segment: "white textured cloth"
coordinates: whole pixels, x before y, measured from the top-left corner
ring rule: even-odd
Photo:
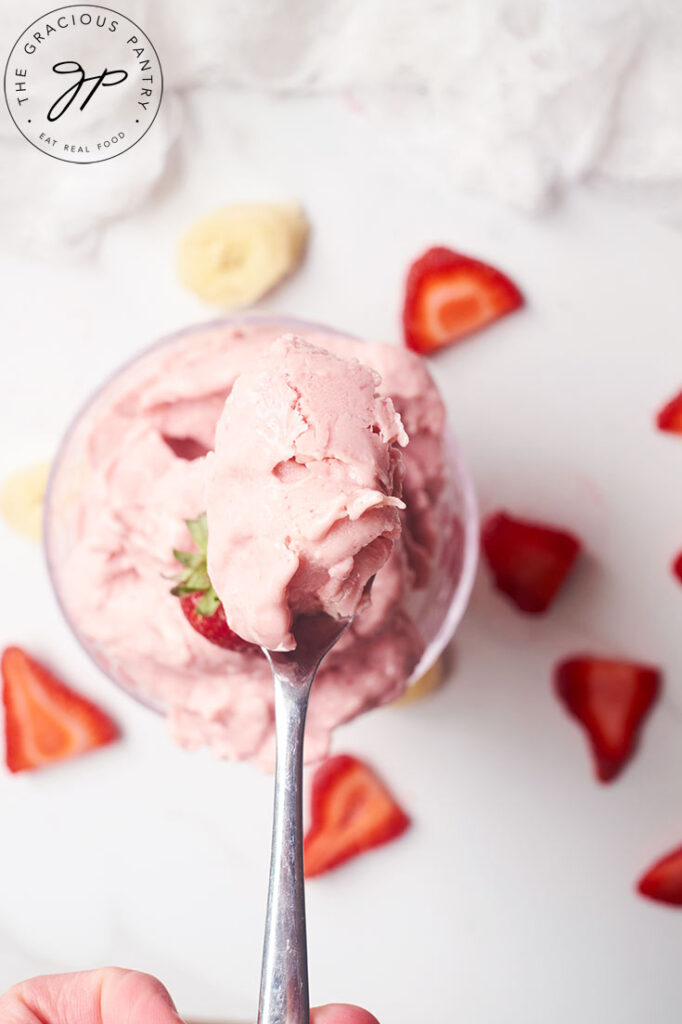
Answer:
[[[155,42],[164,70],[166,91],[157,123],[146,139],[122,158],[84,168],[53,161],[52,188],[43,200],[40,218],[27,218],[26,207],[35,198],[36,156],[6,117],[0,135],[0,164],[7,179],[0,198],[0,227],[14,249],[81,255],[91,250],[103,225],[139,204],[162,176],[181,125],[183,93],[208,86],[301,94],[326,93],[350,95],[416,156],[439,168],[452,188],[482,193],[527,212],[540,212],[565,188],[588,177],[624,189],[673,222],[682,223],[682,2],[675,0],[267,0],[118,0],[115,6],[138,22]],[[46,4],[6,5],[0,13],[3,38],[12,40]]]

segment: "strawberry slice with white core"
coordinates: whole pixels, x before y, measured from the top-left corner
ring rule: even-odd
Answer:
[[[637,663],[590,656],[579,656],[562,661],[555,669],[555,684],[557,695],[569,713],[580,722],[587,733],[592,750],[597,778],[605,784],[617,777],[636,749],[639,732],[661,691],[661,673],[657,668]]]
[[[427,354],[459,340],[485,327],[522,306],[524,301],[520,290],[507,276],[492,266],[444,247],[435,247],[430,249],[413,263],[408,274],[403,314],[403,324],[406,345],[418,353]]]
[[[367,764],[349,755],[337,755],[324,762],[315,773],[312,789],[312,821],[304,842],[305,876],[312,877],[321,874],[366,851],[395,839],[409,827],[410,820],[384,784]]]
[[[118,730],[110,718],[93,703],[68,688],[46,668],[18,647],[8,647],[2,655],[3,703],[5,708],[6,763],[12,773],[31,770],[85,753],[107,744],[117,738]]]
[[[640,879],[637,885],[638,891],[647,898],[673,906],[682,907],[682,845],[669,853],[652,865]]]

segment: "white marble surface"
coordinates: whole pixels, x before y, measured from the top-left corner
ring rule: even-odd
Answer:
[[[654,410],[682,384],[680,263],[682,236],[584,192],[543,220],[531,220],[451,193],[436,172],[428,178],[348,105],[331,99],[277,101],[212,93],[188,109],[178,157],[155,198],[132,218],[111,228],[98,260],[74,268],[2,255],[3,308],[0,472],[51,454],[76,407],[104,375],[159,334],[212,315],[175,283],[172,246],[190,219],[224,200],[295,197],[306,205],[314,230],[307,266],[263,307],[327,321],[363,335],[398,341],[403,274],[410,259],[430,243],[448,243],[508,268],[530,297],[528,310],[432,362],[475,476],[484,510],[501,505],[575,528],[590,552],[561,599],[544,620],[526,620],[495,595],[483,573],[457,640],[457,665],[445,690],[417,707],[377,711],[338,733],[337,748],[367,756],[380,768],[416,818],[407,838],[309,886],[312,996],[364,1003],[384,1022],[459,1021],[468,1024],[643,1024],[678,1024],[682,1003],[681,916],[633,895],[632,881],[651,859],[682,841],[682,644],[682,590],[668,573],[668,560],[682,545],[682,443],[651,428]],[[268,854],[271,780],[250,768],[185,754],[171,745],[161,721],[113,688],[92,666],[66,630],[50,593],[40,550],[2,529],[3,575],[0,642],[17,642],[42,655],[121,720],[126,739],[104,753],[30,777],[1,773],[0,989],[25,975],[114,962],[161,975],[187,1016],[249,1020],[255,1013]],[[656,661],[666,671],[666,693],[647,727],[640,753],[620,781],[607,789],[594,783],[582,737],[550,693],[550,668],[555,659],[582,647]],[[49,186],[56,164],[36,152],[34,171]],[[41,217],[41,196],[24,215]]]

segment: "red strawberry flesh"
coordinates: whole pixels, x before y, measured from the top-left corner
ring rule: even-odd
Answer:
[[[663,857],[650,867],[640,879],[637,886],[639,892],[650,899],[670,905],[682,907],[682,845]]]
[[[209,450],[202,442],[190,436],[180,437],[174,437],[170,435],[163,434],[162,437],[164,442],[173,452],[177,457],[187,461],[192,461],[206,455]]]
[[[487,517],[483,524],[481,538],[483,551],[493,575],[496,588],[508,596],[523,611],[530,614],[542,614],[549,608],[572,568],[581,550],[581,545],[577,538],[565,531],[551,526],[514,518],[505,512],[497,512]]]
[[[682,552],[680,552],[673,561],[672,566],[672,571],[678,580],[682,583]]]
[[[523,305],[523,296],[517,287],[508,277],[492,266],[444,247],[435,247],[428,250],[412,264],[408,274],[403,312],[403,322],[406,345],[419,353],[427,354],[459,340],[489,325]]]
[[[635,751],[640,730],[659,695],[661,687],[661,674],[657,668],[636,663],[591,656],[578,656],[563,661],[555,668],[555,686],[558,697],[570,714],[577,719],[586,731],[591,745],[597,778],[602,782],[609,782],[618,776]]]
[[[367,764],[349,755],[336,755],[325,762],[316,770],[312,787],[312,821],[304,843],[305,877],[313,877],[329,870],[366,851],[395,839],[409,827],[410,820],[384,784]]]
[[[678,434],[682,434],[682,391],[676,395],[661,409],[657,415],[656,421],[658,428],[662,431]]]
[[[208,641],[225,649],[243,653],[247,652],[262,653],[259,647],[242,639],[228,625],[223,607],[220,603],[213,615],[204,615],[196,611],[196,606],[203,596],[202,592],[194,592],[180,598],[181,607],[190,625]]]
[[[18,647],[8,647],[2,656],[3,701],[5,709],[6,763],[11,772],[18,772],[36,769],[48,764],[76,756],[112,742],[118,736],[118,730],[110,718],[93,703],[68,688],[46,668]]]

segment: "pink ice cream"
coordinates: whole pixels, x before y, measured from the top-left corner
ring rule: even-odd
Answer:
[[[322,330],[305,332],[307,342],[345,360],[341,362],[292,342],[277,343],[281,358],[323,363],[332,375],[355,374],[356,385],[342,393],[351,415],[377,426],[379,433],[342,426],[324,410],[323,383],[297,370],[291,378],[304,381],[300,405],[265,444],[254,436],[241,438],[246,448],[231,450],[231,410],[242,409],[254,424],[265,410],[253,407],[247,384],[258,376],[259,361],[282,332],[276,323],[209,326],[184,334],[152,350],[118,373],[90,402],[65,441],[51,485],[47,523],[48,557],[60,600],[78,636],[104,669],[138,697],[165,712],[174,738],[189,748],[209,743],[220,756],[271,763],[274,749],[273,689],[269,668],[261,652],[230,652],[208,642],[191,628],[170,589],[178,567],[171,552],[192,547],[185,522],[206,510],[208,487],[213,572],[239,630],[277,646],[288,642],[289,617],[307,594],[342,611],[354,606],[373,565],[356,564],[355,556],[365,547],[384,565],[378,570],[367,605],[322,665],[310,698],[305,753],[309,761],[327,753],[332,729],[362,712],[399,697],[423,653],[430,615],[447,583],[440,569],[448,559],[456,572],[461,524],[446,499],[443,453],[444,406],[422,359],[403,348],[365,343]],[[278,550],[271,569],[258,557],[263,583],[244,591],[244,568],[233,574],[242,593],[232,593],[230,549],[251,512],[259,517],[258,528]],[[288,514],[287,525],[252,492],[241,508],[225,494],[224,516],[220,511],[222,487],[237,488],[238,465],[253,468],[254,478],[243,485],[254,490],[269,461],[275,470],[268,498]],[[299,492],[317,494],[311,516],[294,497]],[[286,413],[287,399],[272,395],[272,414]],[[404,472],[401,510],[396,503],[401,450]],[[218,453],[210,458],[219,419],[234,387],[218,432]],[[329,402],[338,407],[340,378],[331,390]],[[339,517],[327,543],[319,543],[324,530]],[[296,545],[286,547],[287,527],[296,530]],[[326,450],[345,465],[324,464]],[[266,626],[255,621],[269,607]],[[257,542],[248,521],[249,546]]]
[[[223,603],[229,626],[243,638],[276,651],[295,648],[291,627],[296,615],[321,611],[338,618],[352,617],[362,602],[368,582],[384,566],[401,531],[403,465],[399,445],[407,446],[407,436],[391,399],[378,394],[379,375],[355,359],[341,358],[291,335],[283,335],[237,379],[218,422],[214,453],[207,456],[208,569],[211,580]]]

